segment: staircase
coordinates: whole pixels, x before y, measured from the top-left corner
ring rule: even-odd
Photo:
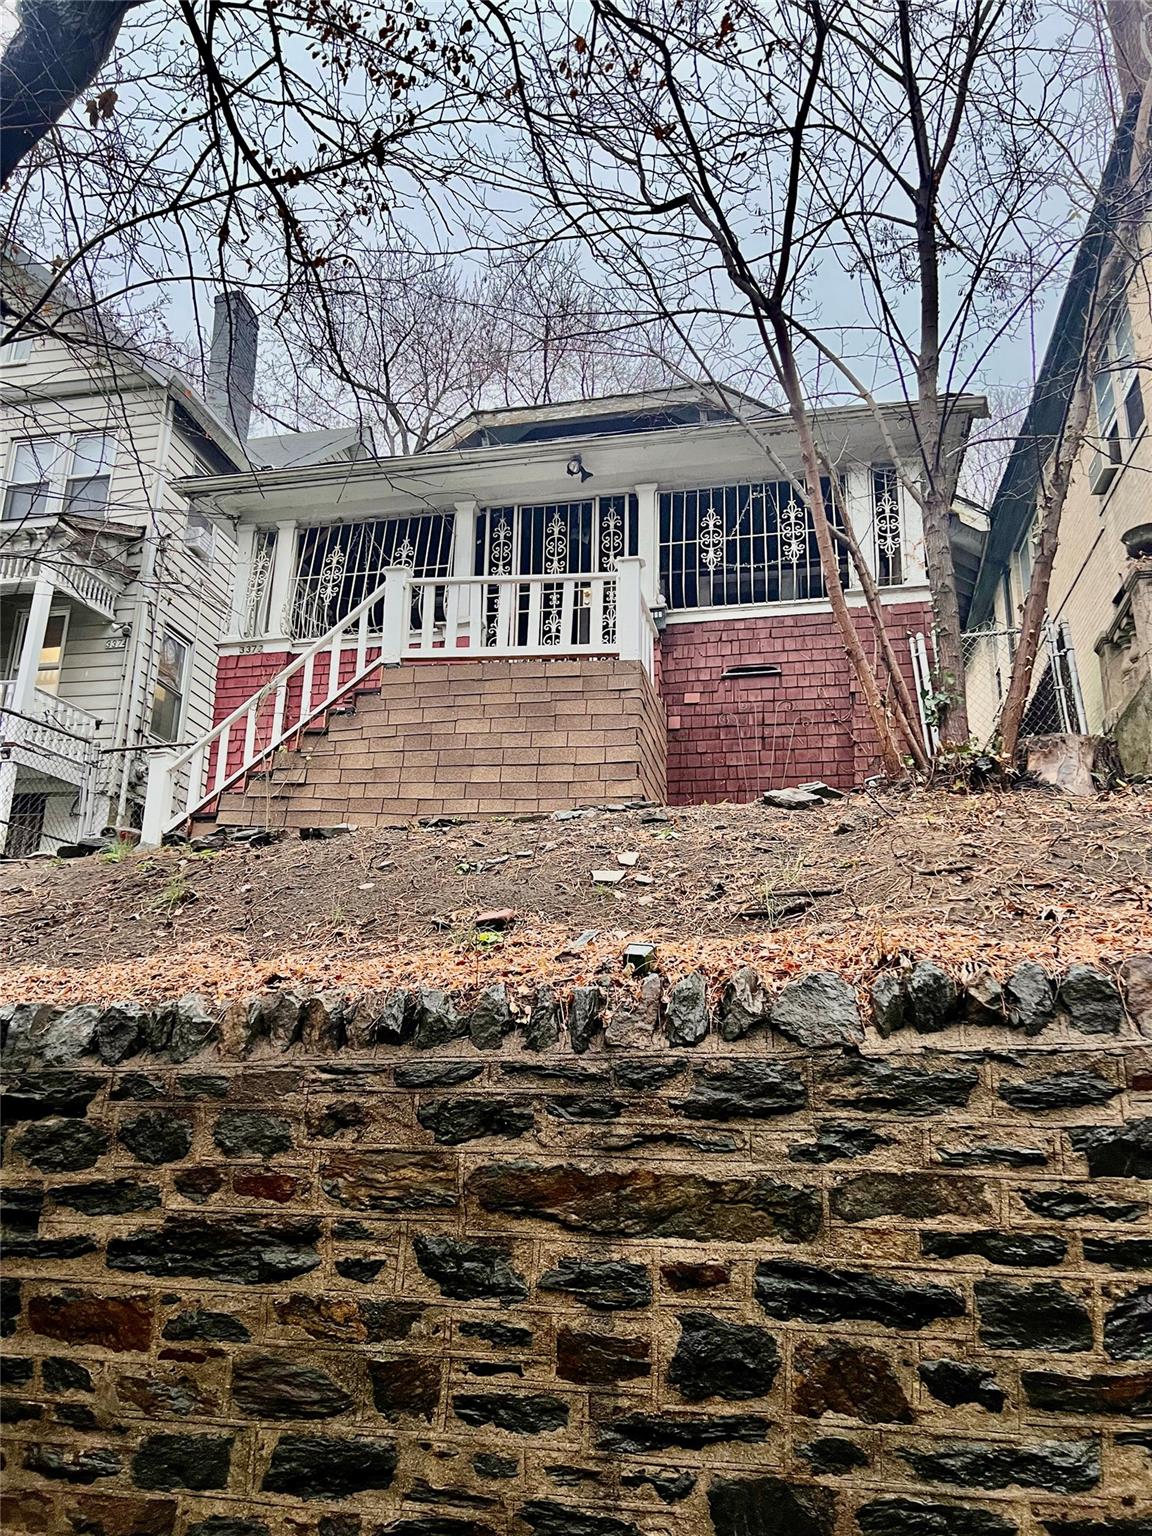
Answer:
[[[574,802],[663,796],[665,749],[663,711],[652,684],[655,628],[640,591],[642,561],[624,558],[609,575],[415,580],[409,570],[387,571],[383,583],[201,739],[182,751],[157,751],[150,762],[141,843],[153,846],[165,833],[200,823],[292,826],[407,819],[428,814],[483,815],[561,808]]]

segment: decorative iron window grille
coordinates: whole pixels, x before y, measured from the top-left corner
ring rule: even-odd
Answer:
[[[770,482],[661,493],[660,500],[661,581],[668,606],[672,611],[697,607],[730,606],[823,597],[827,593],[810,512],[790,482]],[[821,481],[823,496],[836,524],[841,522],[839,509],[832,504],[830,480]],[[837,555],[842,583],[848,583],[848,554],[841,546]]]
[[[278,530],[274,527],[258,529],[253,542],[252,557],[245,600],[242,634],[246,637],[257,637],[271,632],[279,633],[282,627],[281,616],[276,617],[275,624],[271,614],[272,576],[277,544]]]
[[[891,465],[872,470],[873,517],[877,582],[879,586],[898,585],[903,582],[902,545],[903,541],[899,486],[896,470]]]
[[[476,574],[484,576],[566,576],[613,572],[618,558],[636,555],[638,547],[637,498],[633,495],[615,495],[570,502],[486,508],[478,514],[476,532]],[[563,584],[546,584],[540,595],[539,631],[529,636],[532,596],[527,586],[518,590],[514,625],[517,645],[589,644],[590,628],[590,588],[578,588],[566,617]],[[496,586],[483,588],[485,624],[490,643],[495,643],[499,590]],[[606,593],[602,632],[606,642],[615,639],[615,590],[611,586]]]
[[[314,639],[323,635],[382,583],[386,570],[401,566],[411,568],[418,579],[448,578],[451,571],[453,514],[435,513],[354,523],[305,526],[299,530],[295,574],[289,608],[289,632],[294,640]],[[369,627],[376,632],[383,626],[383,599],[369,613]],[[420,594],[413,601],[412,627],[420,627]],[[437,622],[442,622],[443,589],[436,588]]]

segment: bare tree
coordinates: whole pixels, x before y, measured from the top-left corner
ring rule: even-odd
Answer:
[[[1010,0],[913,5],[910,0],[784,0],[769,10],[736,0],[718,18],[707,6],[659,0],[594,0],[579,30],[561,0],[478,0],[490,37],[486,101],[499,104],[528,147],[522,185],[543,187],[553,211],[540,239],[578,238],[659,315],[696,331],[742,316],[752,345],[787,400],[805,462],[805,482],[832,606],[887,764],[916,731],[898,697],[887,712],[840,591],[813,430],[814,410],[830,400],[856,399],[875,409],[892,395],[913,405],[918,451],[908,460],[891,451],[904,488],[921,509],[935,618],[942,735],[949,746],[968,742],[959,609],[948,527],[964,445],[955,410],[997,340],[1013,330],[1074,249],[1077,203],[1093,175],[1067,157],[1063,135],[1093,107],[1093,80],[1067,36],[1045,38],[1031,4]],[[819,300],[839,286],[838,320]]]
[[[417,452],[468,412],[624,391],[667,383],[683,354],[676,338],[646,315],[633,322],[621,296],[592,285],[573,252],[552,248],[526,260],[510,254],[497,262],[435,256],[407,242],[361,258],[346,274],[335,270],[326,281],[325,302],[346,363],[360,383],[333,396],[325,334],[309,307],[296,308],[279,327],[285,344],[263,367],[262,389],[267,410],[311,425],[353,421],[371,426],[377,446],[391,453]]]

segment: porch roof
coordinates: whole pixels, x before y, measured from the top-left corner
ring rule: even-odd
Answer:
[[[300,516],[305,506],[310,522],[393,515],[453,506],[453,502],[478,501],[483,504],[580,499],[654,482],[670,487],[780,478],[773,456],[798,469],[799,459],[794,430],[787,416],[772,415],[753,421],[724,421],[626,433],[597,433],[551,441],[496,447],[444,448],[415,454],[185,479],[174,483],[181,495],[209,503],[213,509],[259,523]],[[874,410],[866,405],[830,407],[813,413],[816,435],[831,463],[846,465],[888,461],[890,454]],[[956,395],[949,399],[950,452],[961,453],[972,421],[987,414],[986,400],[979,395]],[[882,404],[885,431],[914,462],[916,451],[914,412],[904,401]],[[573,450],[578,448],[592,477],[585,483],[575,482],[565,471]]]

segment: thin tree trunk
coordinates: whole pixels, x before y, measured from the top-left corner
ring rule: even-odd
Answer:
[[[1039,538],[1021,620],[1021,631],[1000,721],[1002,755],[1010,764],[1015,758],[1023,716],[1026,707],[1047,604],[1055,555],[1059,546],[1060,522],[1071,474],[1083,442],[1092,400],[1090,373],[1086,358],[1077,376],[1060,446],[1046,479],[1040,510]]]
[[[125,14],[143,0],[20,0],[16,29],[0,61],[0,185],[92,83],[111,52]]]
[[[906,770],[874,674],[865,654],[840,582],[838,560],[821,488],[821,459],[810,425],[786,320],[778,312],[770,317],[779,355],[781,380],[788,402],[790,414],[799,437],[813,523],[829,601],[851,664],[859,682],[865,705],[879,744],[884,771],[892,778],[904,778]]]
[[[888,629],[879,593],[845,511],[842,515],[843,527],[835,530],[835,534],[847,547],[855,568],[896,698],[895,716],[897,725],[917,766],[924,772],[929,771],[931,765],[919,732],[916,728],[918,713],[898,661]]]

